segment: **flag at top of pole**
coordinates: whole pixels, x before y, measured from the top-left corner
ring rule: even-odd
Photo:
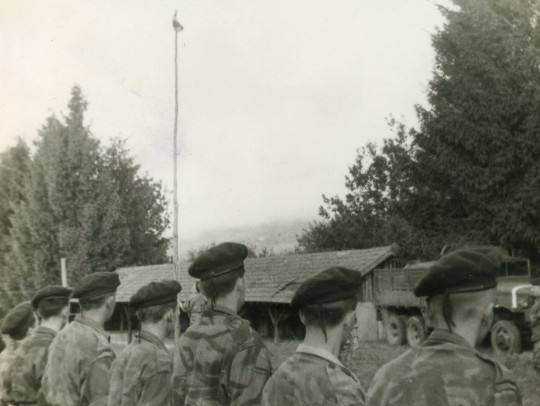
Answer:
[[[177,12],[175,11],[173,19],[173,28],[174,28],[176,32],[180,32],[183,30],[183,26],[178,22],[177,17]]]

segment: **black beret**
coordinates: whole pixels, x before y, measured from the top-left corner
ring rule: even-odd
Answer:
[[[36,293],[32,299],[31,303],[34,309],[38,308],[39,303],[42,299],[49,298],[63,298],[68,299],[72,292],[71,288],[56,285],[52,285],[41,289]]]
[[[114,272],[95,272],[84,277],[73,291],[73,298],[78,298],[80,302],[84,302],[93,299],[115,292],[120,283],[118,274]]]
[[[502,257],[500,252],[494,248],[478,248],[474,249],[465,249],[457,250],[446,255],[431,265],[427,272],[417,284],[414,290],[414,294],[418,297],[431,296],[435,294],[452,293],[462,293],[480,291],[495,288],[497,284],[497,273],[501,266]]]
[[[329,303],[348,299],[360,294],[362,277],[361,272],[343,267],[333,267],[305,280],[300,286],[296,292],[292,300],[292,306],[297,307],[308,305]]]
[[[136,308],[141,308],[176,302],[177,300],[177,296],[182,289],[180,283],[174,280],[164,280],[157,282],[152,282],[140,288],[130,299],[130,305]]]
[[[245,245],[231,242],[226,242],[211,248],[204,252],[195,259],[188,270],[189,275],[199,279],[204,280],[219,276],[235,270],[242,269],[244,265],[244,261],[248,254],[248,250]]]
[[[6,334],[12,336],[17,336],[16,339],[24,338],[29,327],[33,324],[34,320],[33,308],[30,302],[26,301],[15,306],[5,317],[0,327],[2,334]]]

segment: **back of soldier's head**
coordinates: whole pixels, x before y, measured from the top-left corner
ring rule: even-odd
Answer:
[[[434,325],[445,324],[452,328],[456,323],[486,318],[486,313],[491,311],[495,298],[495,290],[497,283],[496,277],[501,265],[501,251],[494,247],[480,247],[476,248],[457,250],[446,255],[432,264],[428,271],[421,279],[416,286],[414,292],[417,297],[427,297],[428,309],[428,315]]]
[[[157,323],[163,320],[165,316],[169,314],[175,310],[177,306],[177,298],[182,289],[181,284],[174,280],[163,280],[148,283],[139,289],[130,299],[130,307],[135,310],[135,314],[141,323]]]
[[[361,278],[360,272],[342,267],[333,267],[319,273],[307,279],[300,286],[293,297],[292,306],[298,308],[306,327],[311,326],[321,327],[322,329],[336,327],[342,322],[347,314],[355,310],[358,300],[360,290]]]
[[[78,299],[83,311],[101,310],[105,311],[111,315],[115,304],[116,291],[120,283],[118,274],[114,272],[95,272],[84,277],[75,288],[73,292],[73,298]]]
[[[435,326],[446,325],[445,312],[449,313],[451,317],[452,323],[456,324],[463,323],[474,320],[480,320],[485,317],[487,312],[491,311],[496,299],[496,289],[490,289],[482,291],[463,293],[458,293],[452,294],[447,297],[441,293],[433,296],[428,299],[427,304],[428,308],[427,315],[431,322]],[[451,312],[445,309],[446,306],[450,306]]]
[[[29,329],[35,325],[35,319],[31,303],[28,301],[19,304],[9,311],[7,315],[4,318],[0,326],[0,332],[5,335],[16,341],[22,340],[28,333]]]
[[[345,300],[330,303],[315,305],[308,305],[302,306],[299,310],[303,316],[303,320],[306,326],[325,327],[332,328],[338,326],[345,318],[347,314],[355,310],[358,302],[357,298],[353,297]]]
[[[49,319],[49,318],[61,315],[69,305],[69,297],[52,297],[50,298],[44,298],[38,303],[36,311],[39,317],[45,320]]]
[[[197,257],[189,267],[188,272],[191,276],[200,280],[200,290],[206,297],[213,301],[227,296],[234,292],[239,279],[243,278],[245,273],[244,262],[248,254],[248,250],[245,245],[231,242],[227,242],[215,246],[207,250]]]
[[[52,317],[58,316],[66,312],[66,309],[69,305],[69,300],[73,290],[71,288],[58,285],[50,285],[39,290],[32,299],[31,303],[35,311],[40,319],[46,320]]]

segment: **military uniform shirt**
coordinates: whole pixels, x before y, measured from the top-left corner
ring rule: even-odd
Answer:
[[[25,339],[16,351],[16,358],[10,370],[11,387],[11,391],[8,397],[11,403],[36,404],[38,399],[38,393],[41,387],[41,381],[47,360],[49,347],[56,335],[55,330],[39,326],[30,336]]]
[[[7,395],[11,388],[11,385],[9,373],[11,367],[15,359],[16,355],[16,350],[18,346],[18,342],[8,338],[6,347],[0,354],[0,405],[3,405],[6,400]]]
[[[172,365],[172,357],[162,341],[154,335],[142,329],[139,336],[119,354],[112,366],[108,406],[154,406],[169,405],[170,399],[170,380]]]
[[[262,406],[287,406],[332,405],[341,406],[364,405],[365,395],[360,383],[354,374],[348,369],[332,354],[326,350],[301,344],[295,353],[285,361],[270,379],[264,388]]]
[[[435,405],[448,406],[479,406],[483,405],[506,406],[521,405],[521,394],[509,371],[497,362],[480,353],[460,336],[444,330],[435,330],[421,346],[410,349],[400,356],[382,367],[376,374],[368,391],[367,406],[396,406],[400,405],[431,406]]]
[[[225,307],[215,306],[203,312],[200,322],[192,326],[179,338],[174,352],[172,381],[173,391],[173,405],[200,406],[234,405],[239,406],[260,405],[263,388],[271,374],[271,364],[268,351],[257,334],[250,328],[249,323]]]
[[[42,382],[43,395],[50,406],[103,406],[107,404],[109,389],[109,380],[110,368],[115,356],[110,344],[110,338],[102,327],[93,321],[78,314],[75,320],[58,333],[50,346],[48,360]]]

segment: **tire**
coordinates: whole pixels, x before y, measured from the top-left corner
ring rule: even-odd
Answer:
[[[413,347],[418,346],[425,340],[427,335],[424,321],[421,316],[416,315],[411,317],[407,320],[406,331],[406,335],[408,344]]]
[[[513,322],[505,320],[498,320],[493,326],[491,330],[491,342],[493,350],[496,354],[503,354],[520,353],[522,349],[521,336],[520,331]]]
[[[401,345],[405,344],[406,338],[406,334],[405,323],[404,318],[400,316],[395,313],[390,312],[388,316],[386,327],[386,335],[387,341],[390,345],[394,346]]]

